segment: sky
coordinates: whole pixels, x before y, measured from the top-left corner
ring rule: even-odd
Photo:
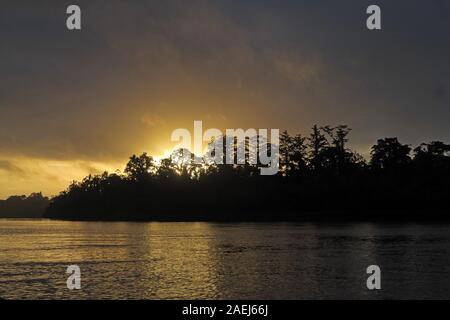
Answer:
[[[145,152],[157,156],[166,155],[175,144],[170,141],[171,132],[178,128],[193,129],[193,120],[202,120],[204,128],[276,128],[306,135],[313,125],[349,125],[353,130],[350,137],[352,148],[366,156],[378,138],[398,137],[401,142],[413,145],[433,140],[450,141],[450,2],[446,0],[351,1],[301,0],[245,0],[164,1],[120,0],[59,1],[3,0],[0,12],[0,198],[39,191],[47,195],[54,195],[66,188],[70,182],[91,173],[122,170],[130,155]],[[80,5],[82,12],[82,31],[69,31],[66,27],[66,7],[71,4]],[[366,28],[366,8],[373,3],[382,9],[382,30],[370,31]]]

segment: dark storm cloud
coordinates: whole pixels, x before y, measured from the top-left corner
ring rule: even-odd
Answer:
[[[82,32],[68,32],[65,27],[65,9],[68,3],[56,1],[3,1],[0,17],[0,153],[63,159],[123,157],[135,151],[149,133],[149,127],[141,119],[160,119],[159,124],[172,125],[168,118],[195,116],[207,113],[231,116],[239,113],[244,121],[227,123],[232,126],[265,126],[286,128],[304,131],[314,123],[325,124],[347,123],[354,128],[353,141],[359,145],[368,145],[383,135],[398,135],[407,142],[414,143],[435,138],[447,140],[450,136],[449,118],[450,60],[450,9],[447,1],[376,1],[382,8],[383,31],[369,32],[365,27],[365,10],[372,1],[156,1],[76,1],[82,7],[83,27]],[[183,106],[183,102],[199,106],[191,109]]]

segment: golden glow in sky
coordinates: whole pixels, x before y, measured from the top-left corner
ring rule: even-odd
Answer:
[[[3,45],[0,55],[0,198],[41,191],[48,196],[65,189],[71,181],[82,179],[85,175],[124,169],[130,155],[146,152],[157,160],[168,156],[175,144],[170,141],[172,131],[178,128],[192,129],[194,120],[202,120],[205,128],[261,128],[286,130],[307,135],[314,124],[321,126],[347,124],[351,129],[350,146],[365,155],[378,138],[397,137],[405,143],[416,145],[425,141],[439,140],[447,141],[449,136],[450,48],[448,41],[449,19],[438,6],[429,6],[405,15],[403,5],[391,3],[389,13],[398,18],[379,34],[368,34],[362,12],[350,3],[328,3],[326,7],[319,1],[286,1],[283,5],[262,1],[144,1],[83,2],[82,8],[89,14],[81,31],[71,33],[55,14],[66,10],[66,4],[23,4],[12,1],[2,6],[3,14],[0,36]],[[423,10],[431,10],[425,16],[439,16],[443,19],[423,20]],[[412,33],[409,24],[415,25],[422,32]]]

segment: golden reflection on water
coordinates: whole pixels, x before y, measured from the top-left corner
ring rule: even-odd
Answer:
[[[0,220],[0,297],[22,299],[244,299],[384,298],[397,297],[407,298],[450,296],[450,226],[391,226],[367,224],[349,225],[325,225],[280,223],[270,224],[244,223],[240,224],[190,223],[111,223],[63,222],[43,220]],[[371,293],[365,287],[367,265],[380,264],[386,271],[383,278],[391,286],[381,292]],[[80,265],[82,290],[69,291],[66,285],[66,268],[73,264]]]
[[[145,284],[147,291],[152,296],[172,299],[186,297],[199,298],[205,296],[212,298],[218,298],[217,284],[218,278],[215,237],[214,230],[208,223],[172,224],[152,223],[147,225],[146,235],[153,235],[144,241],[148,256],[152,257],[152,262],[146,266],[147,278],[158,278],[157,285],[152,281]],[[196,288],[194,292],[191,288]]]
[[[23,280],[25,286],[37,284],[30,283],[29,279],[43,279],[55,283],[59,287],[49,291],[53,294],[58,291],[58,297],[67,297],[65,285],[65,268],[71,264],[79,265],[82,271],[83,290],[79,292],[71,292],[72,297],[83,297],[99,295],[108,298],[149,298],[168,299],[205,297],[218,298],[217,285],[216,247],[214,229],[207,223],[88,223],[79,222],[28,221],[11,220],[2,224],[0,239],[0,263],[16,267],[5,271],[1,281],[18,284]],[[32,233],[30,223],[40,226]]]

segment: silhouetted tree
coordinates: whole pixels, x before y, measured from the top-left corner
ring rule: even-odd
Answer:
[[[399,142],[397,138],[386,138],[378,140],[377,144],[372,147],[371,156],[371,166],[375,169],[379,170],[381,169],[392,170],[398,168],[404,167],[410,163],[411,159],[409,155],[411,149],[408,145],[404,145]]]
[[[323,152],[325,148],[329,146],[328,142],[324,135],[318,127],[317,125],[313,125],[312,131],[308,140],[308,145],[310,149],[309,158],[311,169],[316,170],[320,170],[323,166]]]
[[[290,159],[288,167],[291,172],[297,175],[301,174],[305,172],[307,168],[307,158],[306,151],[307,147],[306,142],[306,138],[300,135],[296,135],[291,139],[290,146]]]
[[[289,134],[288,131],[285,130],[281,132],[280,137],[280,150],[279,148],[280,157],[279,162],[280,160],[280,169],[283,174],[287,175],[290,170],[289,166],[291,158],[290,155],[292,142],[292,138]]]
[[[148,179],[154,171],[155,167],[154,162],[152,157],[147,155],[147,153],[143,153],[142,155],[138,156],[134,155],[130,157],[129,162],[128,162],[124,171],[127,175],[129,179],[136,181],[140,181]]]
[[[341,125],[336,127],[332,127],[328,126],[322,127],[322,130],[328,135],[331,140],[330,146],[328,146],[326,152],[324,153],[326,156],[326,162],[328,167],[332,172],[340,174],[344,169],[344,167],[352,160],[351,153],[346,148],[345,144],[349,141],[347,137],[351,130],[347,125]]]
[[[178,173],[173,163],[172,159],[169,158],[161,160],[161,164],[158,166],[157,173],[157,177],[163,179],[172,179],[176,177]]]
[[[415,167],[424,173],[438,170],[441,174],[450,172],[450,145],[444,143],[439,141],[434,141],[430,143],[423,143],[419,146],[414,149],[414,161]]]
[[[434,141],[430,143],[423,143],[419,146],[414,149],[415,157],[427,156],[432,157],[449,157],[450,155],[450,145],[444,143],[439,141]]]

